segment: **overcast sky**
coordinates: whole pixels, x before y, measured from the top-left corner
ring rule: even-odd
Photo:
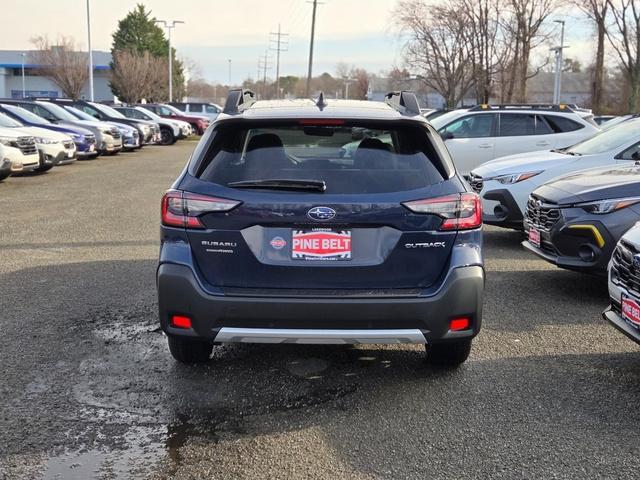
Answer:
[[[289,33],[289,51],[281,54],[281,75],[306,75],[312,5],[305,0],[143,0],[156,18],[184,20],[185,24],[177,26],[173,34],[173,44],[179,55],[196,63],[205,78],[226,83],[228,79],[228,59],[232,59],[232,82],[237,83],[249,76],[257,76],[258,57],[264,54],[269,44],[269,32],[276,31],[280,22],[283,32]],[[389,18],[396,0],[322,0],[324,4],[318,6],[314,75],[325,71],[334,72],[337,63],[346,62],[376,72],[389,69],[394,65],[402,66],[401,42],[391,28]],[[14,50],[31,48],[30,38],[37,35],[48,35],[51,39],[60,34],[73,36],[85,49],[87,44],[86,17],[86,0],[2,0],[2,27],[0,31],[0,48]],[[92,47],[97,50],[110,50],[111,36],[118,22],[137,2],[130,0],[90,0],[92,12]],[[576,26],[575,20],[567,31],[567,41],[573,48],[566,54],[588,62],[591,49],[590,29],[585,24]],[[275,76],[275,68],[267,73]]]

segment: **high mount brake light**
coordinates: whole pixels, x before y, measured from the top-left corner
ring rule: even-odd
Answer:
[[[474,193],[462,193],[429,199],[410,201],[402,204],[414,213],[437,215],[444,219],[439,230],[465,230],[479,228],[482,224],[482,208],[480,197]]]
[[[166,226],[199,229],[205,228],[199,217],[203,214],[215,212],[227,212],[238,206],[241,202],[220,198],[207,196],[174,190],[167,191],[162,200],[162,224]]]
[[[345,120],[335,119],[302,119],[297,122],[301,125],[316,126],[339,126],[345,124]]]

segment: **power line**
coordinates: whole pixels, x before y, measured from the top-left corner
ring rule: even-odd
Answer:
[[[306,86],[306,96],[309,97],[310,93],[310,86],[312,74],[313,59],[314,43],[315,31],[316,15],[318,0],[313,0],[312,20],[311,27],[310,49],[309,56],[308,72]]]
[[[288,51],[288,42],[283,42],[281,37],[287,37],[289,34],[281,32],[281,26],[282,25],[278,24],[278,31],[269,33],[272,37],[275,36],[275,39],[270,37],[270,42],[276,42],[276,47],[271,46],[270,49],[277,52],[276,69],[276,98],[280,98],[280,53]]]

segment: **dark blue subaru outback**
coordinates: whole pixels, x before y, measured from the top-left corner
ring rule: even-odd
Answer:
[[[352,344],[371,343],[416,343],[426,345],[429,360],[436,365],[457,366],[468,358],[473,337],[480,331],[484,280],[480,201],[458,174],[440,137],[420,114],[415,96],[407,92],[388,93],[385,103],[358,101],[308,100],[255,102],[252,91],[231,91],[224,110],[201,139],[184,171],[162,200],[161,249],[157,277],[160,321],[175,360],[191,363],[207,361],[215,343],[234,342]]]

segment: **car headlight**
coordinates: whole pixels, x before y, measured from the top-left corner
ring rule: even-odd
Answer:
[[[149,132],[150,130],[150,129],[149,125],[143,124],[138,124],[139,128],[144,132],[145,132],[145,134]]]
[[[526,180],[542,173],[542,171],[536,171],[532,172],[529,172],[513,174],[503,175],[491,178],[486,180],[495,180],[502,184],[514,184]]]
[[[36,143],[41,144],[56,144],[61,142],[55,140],[49,139],[42,137],[35,137],[35,139]]]
[[[580,207],[587,212],[593,214],[607,214],[640,202],[640,197],[628,197],[626,198],[612,199],[581,203],[575,205],[576,207]]]
[[[17,147],[17,144],[15,138],[11,137],[4,137],[0,136],[0,143],[7,146]]]
[[[99,131],[102,133],[100,134],[105,135],[112,136],[113,134],[113,132],[109,129],[104,129]]]
[[[83,136],[79,134],[73,133],[71,133],[71,136],[74,141],[81,141],[83,140]]]

